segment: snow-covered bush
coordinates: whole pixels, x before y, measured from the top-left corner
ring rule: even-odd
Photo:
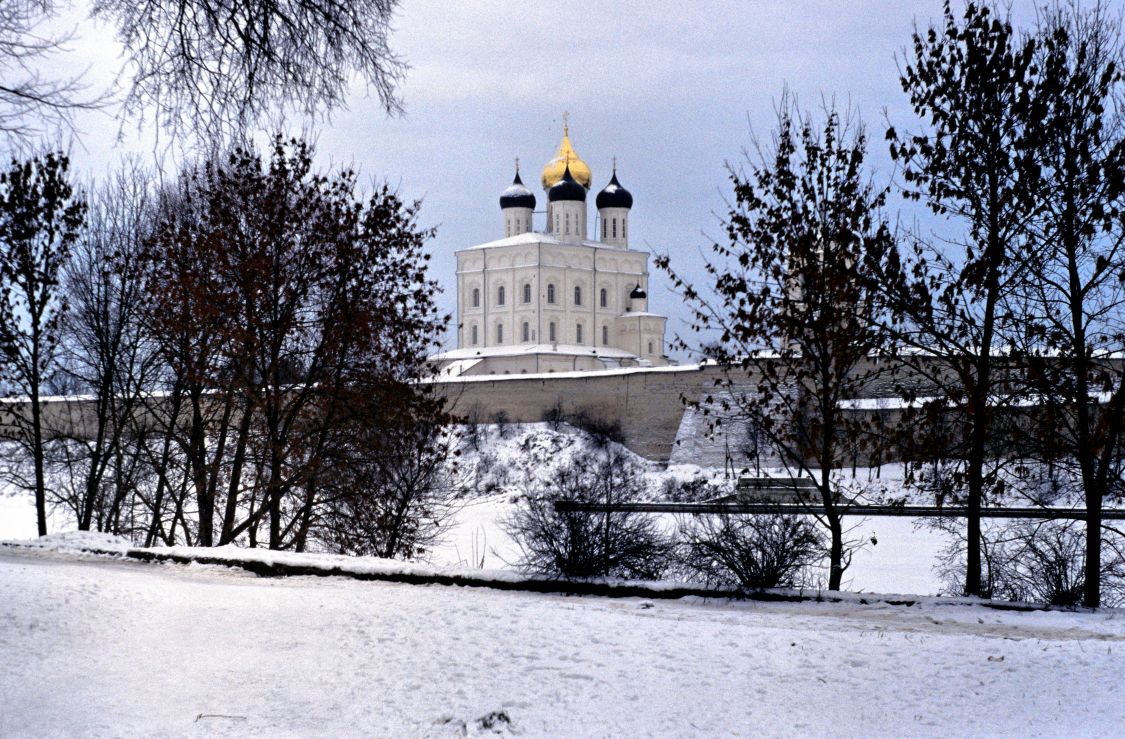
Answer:
[[[553,503],[558,499],[609,504],[641,497],[645,488],[643,469],[618,450],[609,448],[558,468],[548,478],[540,480],[502,525],[519,546],[520,558],[514,565],[525,572],[542,575],[579,578],[604,576],[646,579],[658,579],[667,567],[672,545],[652,517],[642,514],[619,512],[557,511]]]
[[[695,477],[684,479],[673,476],[668,476],[663,479],[660,488],[662,500],[677,502],[698,502],[716,498],[728,492],[731,485],[725,485],[718,481],[700,475]]]
[[[811,584],[812,570],[826,555],[825,538],[814,522],[806,517],[774,515],[721,515],[697,517],[681,524],[679,562],[686,575],[700,578],[708,584],[729,584],[751,589],[798,587]]]

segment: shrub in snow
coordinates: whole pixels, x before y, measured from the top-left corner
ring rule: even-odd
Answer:
[[[1086,577],[1084,525],[1083,521],[1024,520],[987,526],[982,535],[983,578],[986,597],[1063,606],[1074,606],[1081,604]],[[1101,575],[1103,605],[1113,607],[1125,605],[1125,554],[1122,538],[1108,533],[1104,536]],[[959,593],[964,576],[964,534],[961,525],[946,521],[942,528],[954,534],[954,540],[941,553],[936,567],[950,592]]]
[[[812,568],[825,558],[825,538],[815,523],[805,517],[773,515],[722,515],[698,517],[681,525],[680,564],[687,575],[701,578],[709,584],[729,584],[751,589],[798,587],[810,584]]]
[[[666,569],[672,545],[651,516],[640,514],[615,512],[555,511],[554,501],[560,499],[610,504],[638,498],[644,493],[643,470],[620,451],[610,448],[558,468],[547,479],[538,481],[531,493],[503,523],[505,530],[517,543],[521,555],[515,566],[528,573],[551,576],[582,578],[587,577],[659,578]]]

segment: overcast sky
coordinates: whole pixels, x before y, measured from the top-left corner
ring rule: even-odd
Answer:
[[[514,157],[519,157],[525,181],[538,192],[538,173],[559,144],[563,111],[569,111],[572,144],[593,170],[594,192],[606,184],[615,155],[620,180],[633,194],[631,247],[672,255],[673,265],[696,277],[710,238],[722,235],[718,224],[729,190],[725,165],[740,160],[754,130],[767,137],[774,122],[774,105],[786,85],[806,107],[816,107],[824,95],[854,106],[868,125],[875,176],[887,179],[892,171],[883,141],[884,113],[902,129],[913,123],[898,82],[895,58],[909,41],[914,22],[924,26],[941,13],[940,0],[859,0],[713,3],[655,2],[448,2],[403,0],[391,43],[412,67],[401,90],[407,114],[390,119],[357,85],[349,109],[314,127],[322,164],[355,164],[366,181],[387,179],[406,197],[423,199],[422,222],[439,227],[433,246],[435,275],[447,288],[440,304],[453,311],[454,250],[503,236],[497,198],[512,178]],[[90,114],[80,117],[81,137],[71,148],[80,171],[97,178],[127,151],[152,156],[151,142],[127,124],[125,141],[117,141],[118,123],[108,114]],[[108,84],[119,65],[112,29],[84,20],[85,0],[76,0],[74,50],[59,68],[90,67],[89,80],[96,85]],[[670,332],[683,332],[682,306],[661,275],[653,271],[650,308],[672,317]],[[1030,13],[1031,3],[1015,3],[1017,15]]]

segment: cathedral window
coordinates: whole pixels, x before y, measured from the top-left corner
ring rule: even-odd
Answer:
[[[650,355],[654,353],[654,346],[652,341],[648,341],[648,352]]]
[[[504,340],[503,337],[503,324],[499,322],[496,326],[496,340],[497,344],[502,344]]]
[[[582,290],[580,286],[575,286],[574,291],[574,305],[578,306],[582,306]]]
[[[602,228],[602,232],[603,236],[604,237],[608,231],[608,218],[603,218]]]
[[[583,326],[580,322],[576,326],[576,344],[583,344]]]
[[[613,217],[612,222],[612,237],[615,238],[617,237],[617,219]]]
[[[551,304],[555,304],[555,286],[552,284],[547,284],[547,303]]]
[[[522,325],[522,341],[526,343],[530,341],[530,327],[529,323],[525,321]]]
[[[608,346],[609,343],[608,338],[608,326],[603,324],[602,329],[602,346]]]
[[[471,345],[478,345],[478,327],[475,323],[471,327]]]
[[[565,228],[565,233],[570,235],[570,214],[566,213],[564,216]]]
[[[627,238],[626,225],[627,227],[627,219],[623,218],[621,226],[622,236],[623,239]]]
[[[605,308],[607,307],[608,299],[608,294],[606,289],[602,288],[600,291],[600,307]]]
[[[472,293],[472,308],[480,307],[480,292],[479,288],[473,288]]]
[[[523,303],[530,303],[532,298],[532,289],[530,284],[525,284],[523,287]]]
[[[499,286],[497,292],[497,305],[502,306],[505,304],[505,286]]]
[[[556,326],[555,322],[549,322],[549,342],[553,343],[557,341],[557,335]]]

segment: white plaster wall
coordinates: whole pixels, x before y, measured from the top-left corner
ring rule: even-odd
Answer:
[[[608,245],[621,248],[628,248],[627,227],[627,222],[629,210],[624,208],[605,208],[598,211],[599,224],[598,225],[600,241]]]
[[[635,352],[636,340],[629,346],[623,346],[614,327],[614,320],[629,308],[629,294],[637,284],[648,290],[647,253],[589,244],[547,242],[507,245],[458,252],[458,346],[472,347],[472,326],[477,325],[479,347],[514,346],[525,343],[550,343],[549,324],[556,323],[556,342],[589,346],[604,346],[602,326],[608,327],[610,345]],[[531,286],[532,302],[523,303],[524,284]],[[472,306],[473,289],[480,289],[480,305]],[[554,303],[547,302],[549,285],[554,285]],[[525,321],[529,324],[528,340],[523,339],[522,326]],[[581,289],[581,304],[575,304],[575,287]],[[606,306],[601,306],[601,289],[606,289]],[[499,303],[499,288],[504,287],[504,304]],[[503,341],[498,341],[498,328],[503,325]],[[581,343],[577,337],[579,323],[583,327]]]
[[[533,211],[529,208],[507,208],[502,210],[504,232],[505,238],[515,236],[532,231],[532,223]]]

